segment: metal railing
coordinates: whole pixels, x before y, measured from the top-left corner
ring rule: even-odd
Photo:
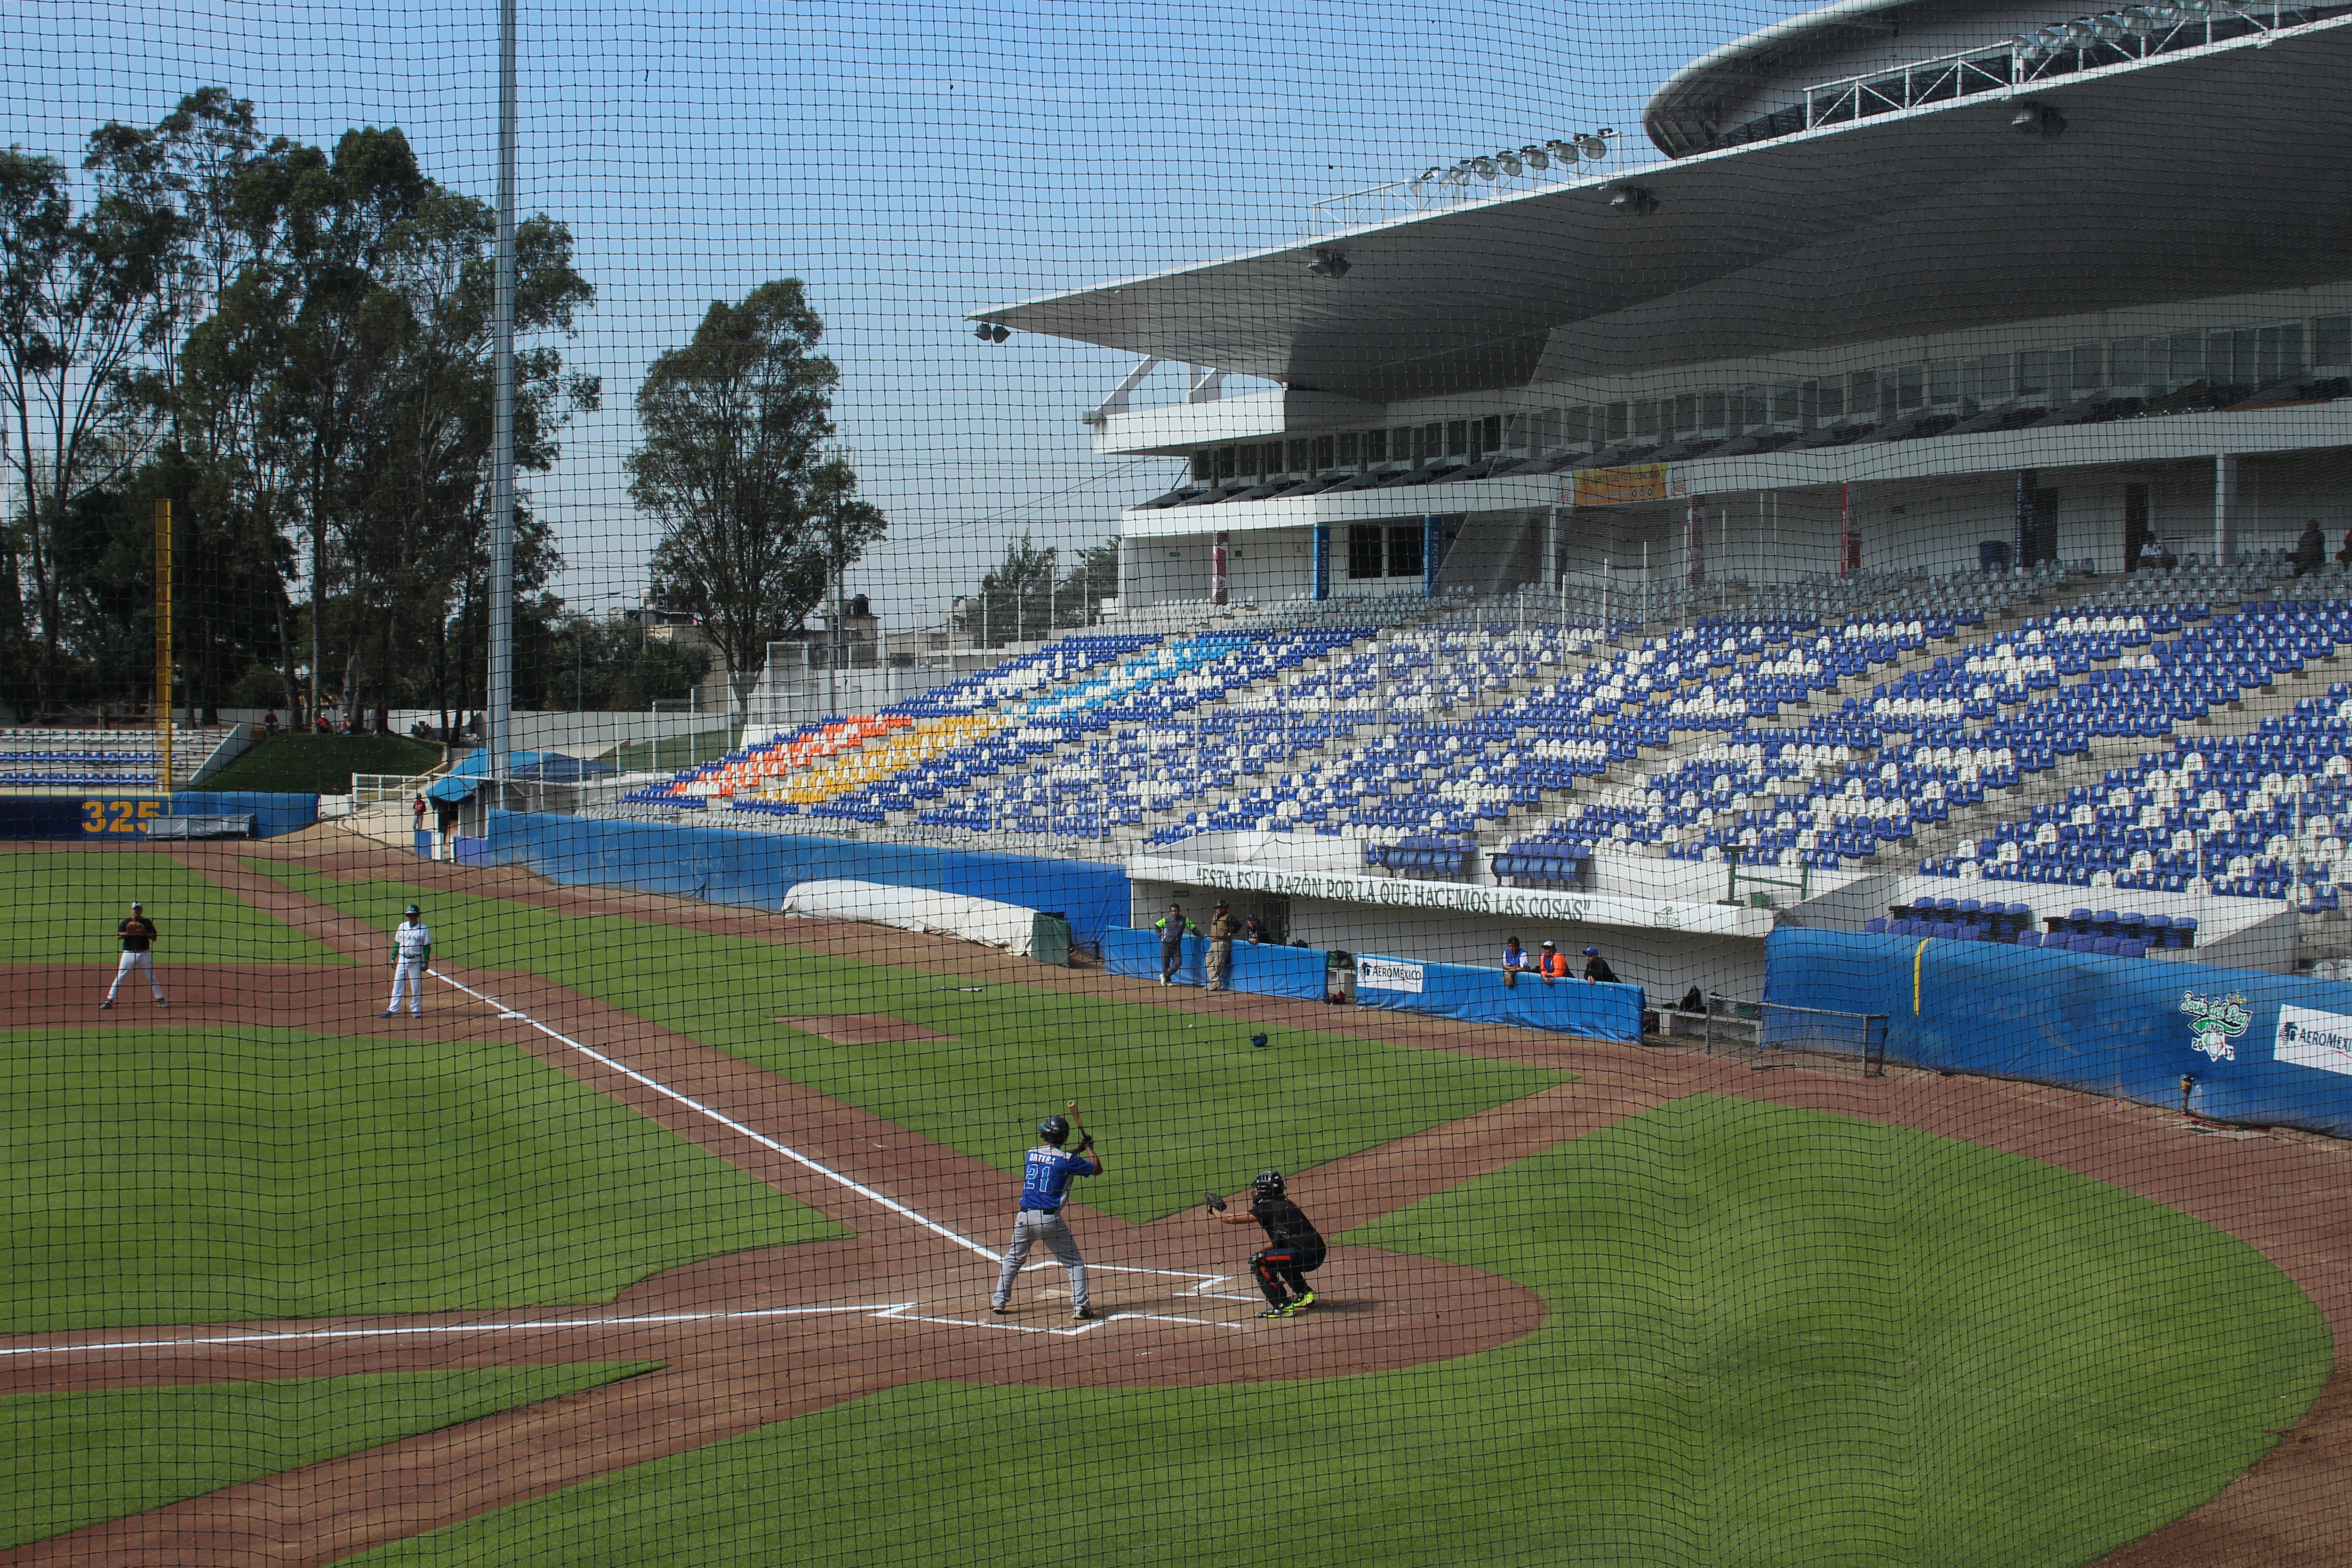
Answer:
[[[2007,40],[1999,46],[1965,50],[1810,86],[1801,102],[1745,122],[1716,139],[1717,147],[1740,144],[1982,93],[2023,89],[2065,76],[2257,33],[2268,34],[2346,13],[2352,5],[2293,5],[2275,0],[2267,5],[2210,0],[2162,0],[2106,13],[2086,15]]]
[[[354,808],[393,801],[407,804],[438,775],[440,769],[416,775],[399,775],[355,773],[352,776],[352,802]]]

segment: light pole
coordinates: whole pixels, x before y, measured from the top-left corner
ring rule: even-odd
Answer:
[[[488,663],[485,737],[495,798],[509,770],[512,673],[514,516],[514,376],[513,348],[516,279],[514,216],[517,127],[516,0],[501,0],[499,29],[499,147],[494,335],[494,409]]]

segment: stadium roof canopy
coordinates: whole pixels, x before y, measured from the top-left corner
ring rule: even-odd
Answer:
[[[1927,104],[1590,181],[1495,197],[1224,260],[974,312],[988,322],[1377,402],[2265,289],[2341,279],[2352,201],[2352,16],[2069,75],[2030,93],[2002,91]],[[2011,121],[2026,100],[2061,111],[2063,135],[2019,135]],[[1611,205],[1613,186],[1646,189],[1659,205],[1647,217]],[[1351,265],[1341,279],[1308,272],[1322,249],[1339,249]]]

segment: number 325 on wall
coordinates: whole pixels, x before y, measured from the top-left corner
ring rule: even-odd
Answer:
[[[131,834],[144,831],[150,820],[161,814],[163,803],[154,799],[133,800],[130,799],[101,800],[92,799],[83,801],[83,831],[87,834]]]

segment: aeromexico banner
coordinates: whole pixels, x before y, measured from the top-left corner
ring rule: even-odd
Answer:
[[[1888,1058],[1926,1067],[2053,1082],[2168,1107],[2186,1109],[2212,1119],[2290,1126],[2352,1137],[2352,984],[2168,961],[2049,952],[1981,942],[1784,929],[1767,941],[1767,1001],[1886,1016]]]

